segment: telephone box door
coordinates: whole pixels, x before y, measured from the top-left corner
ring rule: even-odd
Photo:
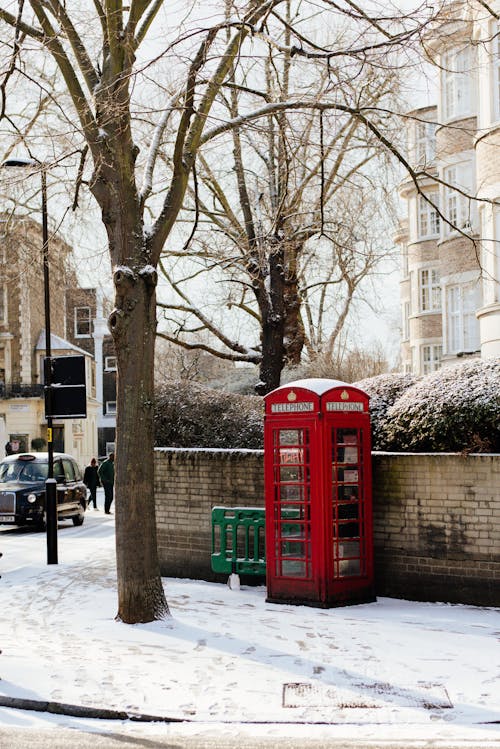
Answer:
[[[311,463],[317,449],[318,432],[316,420],[301,418],[299,423],[291,425],[290,420],[274,421],[266,433],[265,458],[266,486],[266,546],[268,589],[268,600],[316,600],[320,595],[321,582],[318,573],[318,556],[323,548],[322,539],[321,507],[317,506],[321,495],[320,474]]]
[[[371,598],[373,585],[371,479],[371,451],[369,421],[362,417],[351,415],[339,416],[333,421],[327,420],[327,450],[329,469],[326,474],[327,486],[326,496],[329,497],[331,511],[328,525],[326,545],[330,550],[329,595],[340,603],[345,598],[354,601],[358,591],[360,599],[365,600]]]

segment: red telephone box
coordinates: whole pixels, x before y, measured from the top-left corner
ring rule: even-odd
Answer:
[[[329,607],[374,601],[371,451],[369,396],[360,389],[336,380],[305,379],[279,387],[265,397],[264,460],[265,464],[267,592],[269,601]]]

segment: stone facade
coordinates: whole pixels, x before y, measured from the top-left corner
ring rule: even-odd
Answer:
[[[373,453],[375,571],[377,594],[419,600],[434,600],[500,606],[500,542],[500,455],[416,454]],[[159,556],[162,575],[222,581],[211,569],[211,509],[215,506],[264,507],[263,451],[254,450],[217,450],[160,448],[155,451],[155,482]]]

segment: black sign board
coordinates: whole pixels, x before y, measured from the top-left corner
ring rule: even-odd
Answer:
[[[45,383],[50,382],[50,386],[45,385],[45,416],[62,419],[67,418],[85,418],[87,414],[87,403],[85,379],[85,356],[59,356],[57,357],[46,357],[44,361],[45,377]]]

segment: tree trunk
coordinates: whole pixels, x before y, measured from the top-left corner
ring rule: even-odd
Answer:
[[[296,366],[300,364],[302,351],[304,346],[305,338],[305,334],[304,327],[301,316],[301,300],[297,275],[297,262],[302,246],[293,246],[288,248],[287,259],[286,275],[283,293],[284,293],[284,309],[285,313],[284,334],[285,360],[289,365]]]
[[[270,253],[269,258],[268,279],[261,279],[258,286],[254,286],[261,316],[261,341],[262,357],[260,367],[260,380],[255,389],[258,395],[264,395],[279,386],[281,374],[284,363],[285,348],[284,343],[285,310],[284,303],[284,288],[283,249],[280,245]]]
[[[109,318],[109,325],[115,341],[118,368],[117,387],[117,434],[115,499],[118,594],[118,611],[117,618],[127,623],[145,622],[161,618],[169,613],[161,581],[157,551],[154,488],[153,415],[153,371],[156,319],[156,272],[150,266],[136,270],[124,266],[115,269],[114,280],[116,293],[115,308]],[[141,445],[141,451],[137,452],[136,445]]]

